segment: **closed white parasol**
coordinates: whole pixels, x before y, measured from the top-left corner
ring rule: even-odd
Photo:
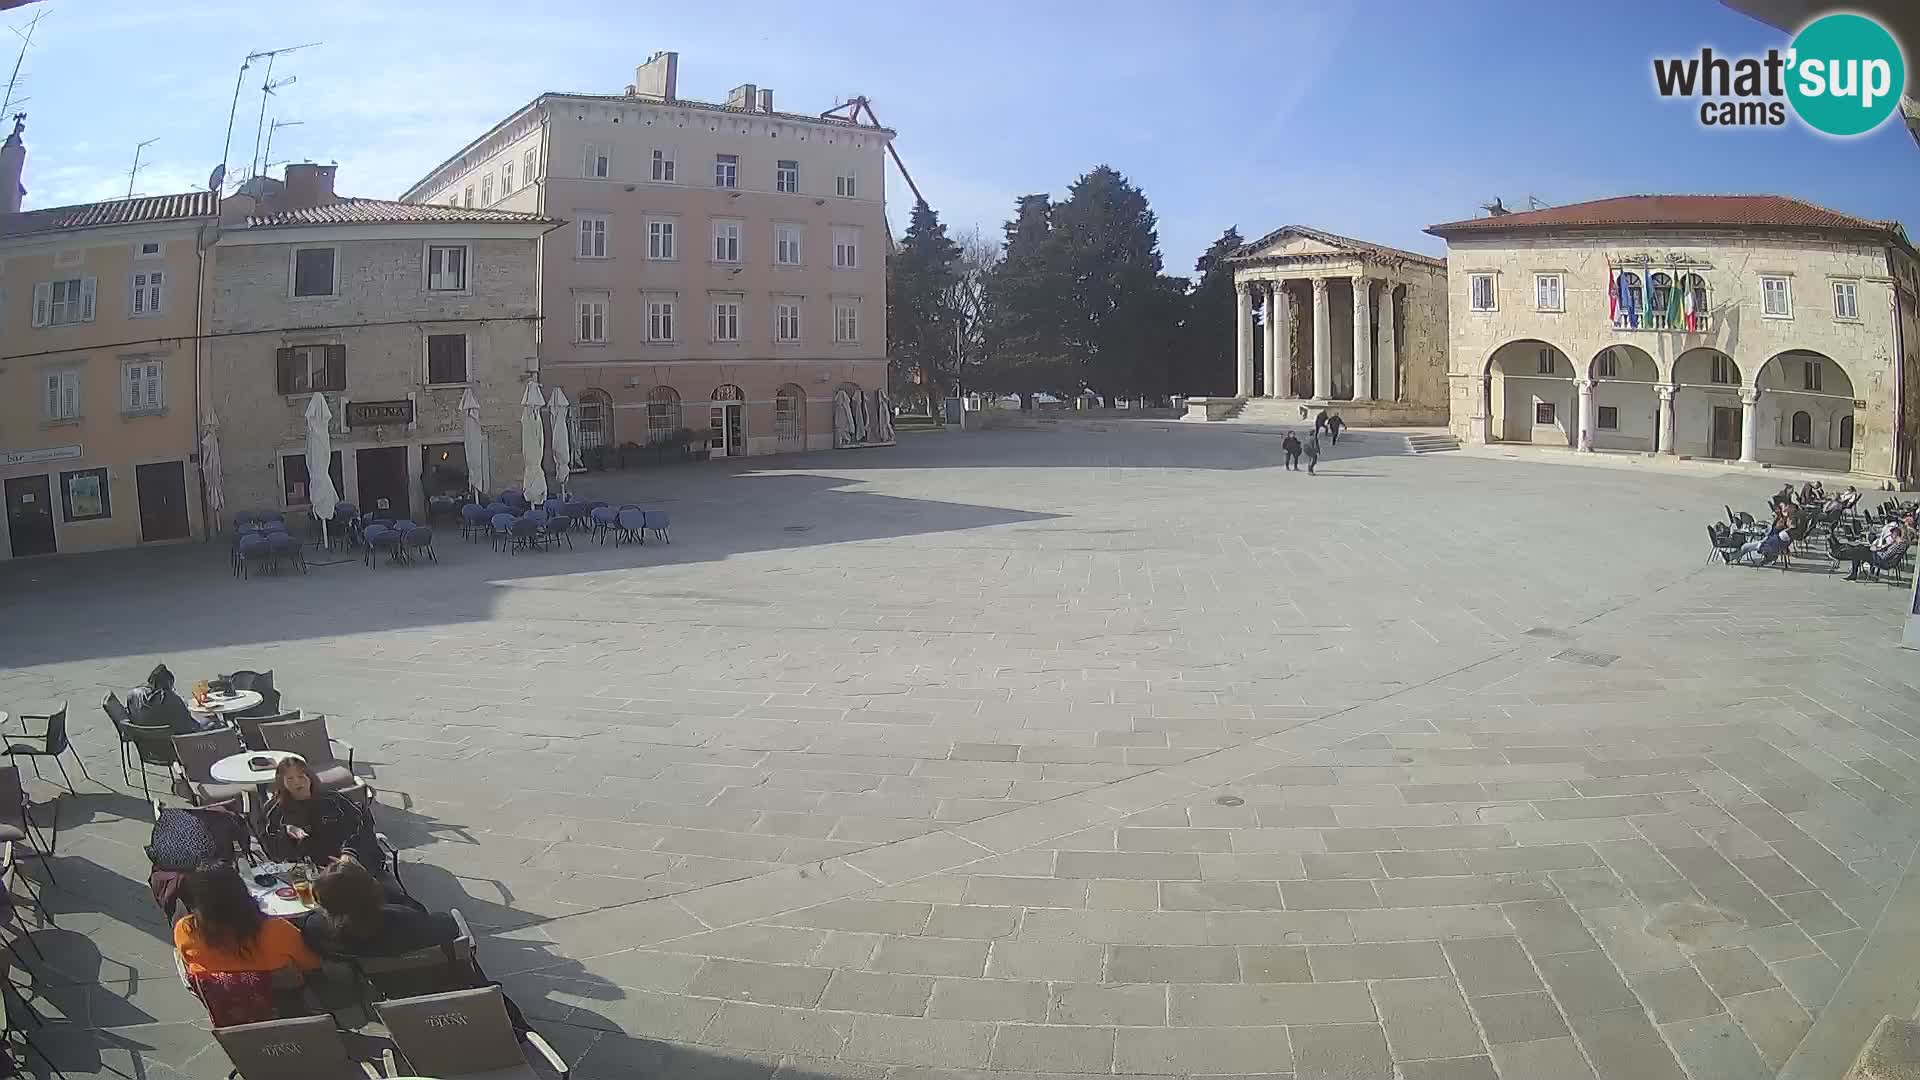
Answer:
[[[480,406],[471,388],[464,390],[459,407],[462,415],[463,435],[463,444],[467,465],[469,485],[476,493],[486,492],[490,486],[489,464],[487,436],[480,423]]]
[[[224,505],[223,479],[217,415],[209,413],[202,436],[201,463],[206,488],[205,501],[207,511],[215,516],[215,524],[218,525],[218,516]]]
[[[550,420],[552,435],[552,451],[557,482],[561,495],[565,494],[571,469],[572,452],[570,434],[572,406],[561,388],[556,387],[552,390],[549,402]]]
[[[321,524],[323,546],[328,543],[327,528],[340,497],[332,481],[330,467],[332,454],[330,429],[332,414],[323,393],[316,392],[311,395],[305,414],[306,424],[306,456],[310,510]]]
[[[521,436],[523,461],[522,494],[530,505],[538,506],[546,501],[547,485],[542,463],[545,447],[545,432],[540,413],[544,399],[538,382],[530,382],[522,398]]]

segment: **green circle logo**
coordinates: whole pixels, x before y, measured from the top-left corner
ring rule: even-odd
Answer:
[[[1873,130],[1894,111],[1907,83],[1904,60],[1900,45],[1880,23],[1858,14],[1841,13],[1824,16],[1808,24],[1793,38],[1789,57],[1788,97],[1800,118],[1816,130],[1834,136],[1855,136]]]

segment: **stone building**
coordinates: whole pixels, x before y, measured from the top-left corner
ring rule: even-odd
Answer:
[[[540,350],[543,382],[563,388],[579,405],[577,449],[651,443],[688,427],[707,437],[715,457],[890,442],[889,425],[860,422],[876,413],[887,382],[884,155],[893,131],[830,117],[775,111],[773,90],[746,83],[720,104],[680,97],[678,53],[664,52],[647,59],[624,94],[544,93],[461,148],[401,196],[411,202],[535,212],[569,223],[545,241],[540,302],[547,317]]]
[[[1449,241],[1451,428],[1469,443],[1544,444],[1583,451],[1622,450],[1834,470],[1874,483],[1903,482],[1913,476],[1914,411],[1920,402],[1914,355],[1920,339],[1914,294],[1920,263],[1898,223],[1866,220],[1782,196],[1682,196],[1623,197],[1435,225],[1426,231]]]
[[[1291,224],[1246,245],[1230,257],[1237,297],[1237,391],[1234,399],[1190,399],[1190,412],[1292,423],[1332,404],[1348,423],[1358,425],[1439,424],[1445,416],[1446,264],[1442,260]]]
[[[531,214],[338,197],[333,190],[334,166],[289,165],[284,185],[266,184],[259,205],[243,194],[226,200],[209,296],[209,419],[218,421],[226,510],[306,510],[310,463],[305,460],[305,412],[313,392],[325,393],[334,419],[332,476],[340,496],[364,510],[386,510],[402,517],[423,514],[428,496],[464,490],[467,476],[459,403],[470,388],[479,401],[492,487],[498,488],[520,477],[519,418],[524,385],[537,371],[539,236],[560,223]]]

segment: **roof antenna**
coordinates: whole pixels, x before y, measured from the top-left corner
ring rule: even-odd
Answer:
[[[38,12],[23,31],[14,27],[13,32],[21,38],[22,43],[9,79],[3,103],[0,103],[0,116],[11,114],[16,106],[25,102],[25,98],[15,99],[15,91],[21,79],[21,68],[37,25],[46,12]]]
[[[142,168],[141,159],[144,149],[148,146],[160,140],[158,136],[144,141],[137,144],[133,164],[129,172],[129,180],[126,199],[134,198],[134,186],[138,171]]]
[[[1552,205],[1530,193],[1527,196],[1529,206],[1529,210],[1537,210],[1547,208]]]
[[[1491,203],[1481,204],[1480,208],[1493,217],[1506,216],[1512,212],[1505,207],[1500,198],[1496,197]]]

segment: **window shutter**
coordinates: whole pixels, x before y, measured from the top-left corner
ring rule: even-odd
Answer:
[[[293,394],[296,385],[295,364],[298,354],[294,348],[281,348],[276,350],[276,363],[278,390],[283,395]]]
[[[328,387],[337,390],[346,388],[345,366],[346,348],[343,344],[331,344],[325,346],[326,368],[326,382]]]
[[[42,282],[34,284],[33,295],[33,308],[32,325],[36,327],[42,327],[48,324],[51,296],[51,282]]]
[[[61,376],[57,373],[50,373],[47,377],[47,383],[45,409],[46,416],[50,419],[58,418],[59,413]]]
[[[89,276],[82,280],[82,303],[81,322],[94,322],[96,286],[96,278]]]
[[[71,418],[79,416],[78,403],[79,375],[73,372],[69,372],[60,377],[62,393],[62,399],[65,409],[60,415],[64,418]]]
[[[129,364],[126,368],[126,380],[125,407],[127,411],[133,411],[141,408],[141,378],[142,366],[137,364]]]

